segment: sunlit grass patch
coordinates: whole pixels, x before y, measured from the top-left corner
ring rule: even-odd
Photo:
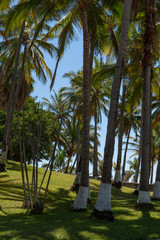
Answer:
[[[100,181],[96,180],[90,180],[90,185],[92,202],[88,207],[87,211],[82,213],[70,212],[69,208],[76,196],[76,193],[69,191],[73,183],[75,176],[67,174],[61,174],[54,171],[52,176],[46,206],[42,215],[27,215],[26,210],[20,209],[24,200],[20,167],[21,164],[9,161],[7,173],[0,174],[0,204],[7,215],[1,212],[0,213],[0,240],[46,240],[63,239],[68,240],[72,239],[97,240],[120,240],[118,239],[127,240],[147,239],[154,238],[160,238],[159,221],[160,223],[160,202],[153,202],[155,209],[153,212],[148,212],[136,211],[134,207],[137,197],[133,193],[134,189],[123,187],[121,190],[112,188],[112,208],[114,213],[115,221],[113,222],[106,222],[90,217],[94,207],[97,197],[100,184]],[[39,183],[41,180],[45,169],[39,169]],[[32,168],[31,165],[28,171],[31,178]],[[42,196],[43,196],[46,183],[46,180],[43,187]]]

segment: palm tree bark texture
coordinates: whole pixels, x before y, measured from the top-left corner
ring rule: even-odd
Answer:
[[[125,0],[124,3],[124,7],[122,25],[121,35],[120,42],[118,57],[116,65],[114,78],[112,87],[111,96],[110,108],[108,118],[108,123],[106,139],[105,147],[104,152],[104,160],[102,176],[102,180],[99,192],[97,201],[94,207],[94,211],[93,213],[95,217],[105,219],[111,221],[115,220],[114,219],[113,214],[111,206],[111,182],[112,160],[114,151],[115,135],[115,131],[117,123],[118,104],[121,81],[121,78],[123,67],[124,66],[127,47],[128,37],[128,30],[130,21],[130,17],[131,5],[132,1],[130,0]]]
[[[83,32],[83,120],[82,151],[82,159],[81,178],[81,182],[77,197],[76,198],[72,206],[71,205],[71,210],[76,211],[83,211],[87,209],[87,205],[89,186],[89,101],[90,83],[89,85],[90,80],[89,61],[89,35],[87,17],[87,7],[89,2],[88,0],[85,0],[81,1],[80,6],[82,16]]]
[[[150,169],[149,171],[150,161],[150,142],[151,144],[150,137],[151,137],[150,130],[151,113],[150,106],[150,94],[151,88],[150,90],[151,85],[150,83],[151,79],[152,57],[152,52],[154,41],[154,1],[150,1],[146,0],[145,3],[145,24],[144,43],[144,47],[143,68],[143,89],[142,110],[142,128],[141,132],[142,136],[142,157],[141,170],[140,185],[140,189],[138,198],[136,206],[139,208],[153,209],[153,205],[151,204],[149,188],[149,177]]]

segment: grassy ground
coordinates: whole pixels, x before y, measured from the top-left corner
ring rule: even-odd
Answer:
[[[21,208],[23,201],[23,193],[21,181],[20,165],[10,161],[8,165],[8,173],[0,173],[0,204],[7,215],[1,212],[0,213],[0,240],[38,240],[71,239],[104,240],[134,240],[143,239],[160,238],[160,202],[154,202],[155,211],[151,212],[134,211],[134,205],[137,197],[133,195],[133,189],[125,188],[125,186],[122,190],[112,189],[112,207],[114,212],[115,222],[105,222],[95,219],[89,217],[93,209],[93,207],[97,197],[99,186],[99,181],[91,180],[91,190],[92,204],[88,206],[88,211],[81,213],[70,212],[69,207],[77,194],[70,192],[70,188],[74,180],[74,176],[67,175],[54,172],[52,176],[46,207],[43,215],[27,215],[26,210],[22,210]],[[41,180],[44,171],[45,170],[41,169],[39,171]],[[31,166],[28,171],[31,173]]]

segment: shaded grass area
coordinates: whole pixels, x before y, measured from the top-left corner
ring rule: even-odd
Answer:
[[[19,164],[10,161],[8,165],[8,172],[0,174],[0,204],[7,215],[1,212],[0,213],[0,240],[33,240],[76,239],[87,239],[92,240],[96,239],[115,240],[134,240],[143,239],[160,238],[160,202],[153,202],[155,209],[153,212],[147,212],[135,211],[134,206],[137,197],[133,195],[133,189],[125,188],[125,187],[121,190],[112,188],[112,207],[114,212],[115,222],[105,222],[89,217],[92,211],[97,198],[100,181],[92,180],[91,179],[90,184],[92,200],[92,204],[88,205],[88,211],[81,213],[69,212],[69,207],[75,198],[77,194],[70,192],[70,188],[74,180],[74,176],[53,172],[46,207],[43,215],[27,215],[26,210],[22,210],[21,208],[23,201],[23,193],[20,168]],[[44,170],[40,168],[39,173],[39,181],[42,177]],[[31,175],[32,168],[29,166],[29,172]]]

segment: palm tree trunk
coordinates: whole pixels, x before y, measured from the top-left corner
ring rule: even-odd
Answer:
[[[98,172],[97,165],[98,164],[97,161],[97,111],[95,106],[94,122],[95,121],[94,136],[94,155],[93,170],[93,176],[94,178],[98,176]]]
[[[94,40],[92,35],[91,34],[90,41],[90,49],[89,62],[89,66],[90,78],[90,82],[91,84],[91,79],[93,66],[94,52]]]
[[[22,180],[23,184],[23,188],[24,194],[25,204],[27,208],[27,212],[29,212],[29,206],[27,196],[26,186],[25,179],[24,171],[23,162],[22,146],[21,138],[20,133],[19,125],[18,116],[18,111],[17,113],[17,119],[18,135],[19,144],[20,154],[21,168]]]
[[[115,176],[114,182],[114,186],[118,188],[121,188],[122,186],[121,169],[120,171],[121,167],[122,150],[122,145],[124,124],[124,106],[125,98],[126,86],[123,85],[123,86],[122,103],[120,117],[119,135],[118,147],[118,151],[117,164]]]
[[[141,160],[142,155],[141,154],[141,143],[140,141],[140,145],[139,152],[138,161],[135,174],[135,181],[137,184],[138,180],[139,172]]]
[[[40,190],[41,192],[42,186],[44,181],[48,170],[50,165],[51,165],[51,160],[50,158],[48,165],[47,166],[44,174],[40,185],[39,190],[37,194],[37,200],[39,196],[40,194]]]
[[[154,164],[154,159],[152,159],[151,174],[150,184],[151,183],[152,185],[153,181],[153,176]]]
[[[97,202],[96,202],[94,210],[94,214],[98,217],[104,216],[105,219],[105,216],[108,220],[112,221],[113,219],[113,215],[111,207],[111,179],[112,161],[114,150],[115,135],[115,131],[117,123],[118,103],[120,89],[122,72],[125,61],[126,51],[127,50],[128,32],[129,24],[130,20],[131,0],[125,0],[124,3],[124,10],[122,23],[122,27],[120,43],[119,51],[118,56],[113,83],[112,87],[110,107],[108,119],[108,123],[106,139],[104,154],[104,160],[102,176],[102,180],[99,193]]]
[[[131,125],[128,131],[127,139],[126,146],[125,150],[123,163],[122,174],[122,182],[126,181],[125,180],[125,170],[126,162],[126,158],[128,147],[130,134],[131,130]]]
[[[45,203],[48,191],[50,181],[53,169],[53,165],[55,157],[55,153],[58,142],[58,140],[56,140],[53,151],[51,158],[50,170],[48,179],[46,187],[43,201],[43,206]]]
[[[11,128],[11,125],[13,117],[14,109],[15,107],[18,94],[19,93],[15,94],[15,91],[18,92],[14,89],[16,88],[17,76],[17,72],[19,61],[20,52],[22,41],[24,31],[25,27],[25,19],[22,24],[21,31],[20,33],[17,47],[15,64],[13,74],[10,90],[10,92],[8,104],[7,114],[6,118],[5,127],[3,138],[2,151],[2,156],[0,160],[0,172],[6,171],[6,166],[8,147],[8,140]],[[18,89],[18,85],[17,83],[17,87]],[[20,79],[19,80],[20,82]]]
[[[87,17],[87,7],[89,2],[88,0],[84,0],[80,6],[81,10],[82,17],[83,31],[83,125],[82,156],[82,161],[81,184],[79,189],[78,194],[72,206],[72,210],[76,211],[85,210],[87,209],[88,189],[89,187],[89,102],[90,86],[89,82],[90,82],[89,61],[89,35]]]
[[[59,137],[62,123],[62,120],[60,120],[58,133],[57,136],[54,147],[52,155],[50,161],[50,171],[46,187],[43,201],[43,206],[44,206],[46,199],[48,191],[49,186],[52,173],[53,169],[53,166],[55,158],[55,152],[59,141]],[[39,188],[39,192],[38,196],[40,194],[40,190]]]
[[[37,201],[37,199],[38,193],[37,195],[38,187],[38,162],[40,155],[39,157],[40,153],[39,154],[40,149],[41,135],[42,116],[42,110],[41,112],[41,116],[40,113],[40,104],[39,102],[38,115],[38,124],[37,139],[37,146],[36,151],[35,166],[36,170],[35,168],[35,194],[36,198],[35,196],[35,201]]]
[[[80,119],[78,119],[78,126],[77,139],[77,154],[76,159],[77,163],[76,170],[76,174],[78,171],[78,167],[80,159]]]
[[[150,86],[150,145],[149,143],[150,149],[150,156],[149,171],[149,176],[151,175],[152,175],[152,171],[151,173],[152,166],[155,164],[152,162],[152,151],[153,153],[152,148],[152,107],[151,109],[152,103],[152,86],[153,72],[153,66],[151,66],[151,71]],[[151,176],[151,178],[152,180],[152,177],[153,176]]]
[[[69,156],[68,159],[66,168],[64,173],[68,174],[66,173],[68,173],[69,165],[69,164],[71,160],[71,156]]]
[[[159,149],[158,162],[156,174],[156,180],[154,186],[153,194],[152,199],[155,200],[160,200],[160,147]]]
[[[70,171],[70,174],[72,174],[74,167],[76,163],[77,159],[75,159]]]
[[[138,180],[139,172],[142,156],[142,133],[141,135],[142,127],[142,123],[143,115],[142,117],[143,112],[141,115],[141,124],[140,137],[140,141],[139,152],[138,161],[135,174],[135,181],[137,184]]]
[[[151,88],[150,90],[151,85],[150,83],[151,79],[152,57],[152,52],[154,40],[153,16],[154,15],[150,12],[150,5],[148,0],[146,0],[146,9],[145,24],[144,45],[143,71],[144,72],[143,87],[143,91],[142,112],[142,128],[141,132],[142,136],[142,159],[141,168],[140,189],[139,194],[137,202],[137,206],[140,207],[145,204],[146,208],[153,208],[152,204],[151,204],[149,188],[149,174],[150,156],[151,158],[150,149],[150,142],[151,144],[150,138],[151,136],[150,131],[151,111],[150,106],[151,108],[150,101],[150,94]],[[154,5],[151,7],[154,8]]]
[[[78,192],[81,181],[81,166],[82,158],[80,155],[80,158],[77,169],[77,173],[73,184],[71,187],[71,191],[75,191]]]
[[[23,131],[22,129],[23,134],[22,132],[23,138],[22,144],[23,154],[23,159],[25,171],[26,176],[26,180],[28,189],[29,198],[30,206],[29,206],[32,210],[33,204],[32,199],[32,195],[30,187],[28,172],[26,161],[26,157],[25,144],[25,130],[24,115],[24,85],[23,87]]]

